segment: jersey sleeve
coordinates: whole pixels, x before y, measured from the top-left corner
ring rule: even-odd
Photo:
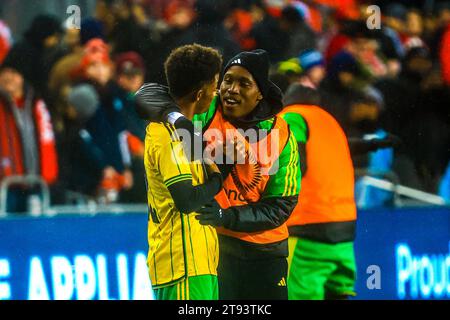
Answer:
[[[307,127],[306,121],[304,119],[301,115],[297,113],[288,112],[284,114],[283,113],[282,117],[288,124],[291,131],[293,133],[297,143],[306,143],[308,138]]]
[[[186,155],[181,141],[174,139],[163,139],[165,140],[160,142],[155,150],[155,157],[159,171],[166,187],[170,187],[174,183],[186,180],[192,180],[192,174],[188,159]],[[171,129],[169,126],[165,128],[170,131]],[[173,134],[172,130],[171,134]]]
[[[300,162],[297,142],[292,132],[290,132],[289,138],[279,158],[278,170],[270,177],[262,198],[283,197],[295,196],[299,194],[301,182],[301,177]]]

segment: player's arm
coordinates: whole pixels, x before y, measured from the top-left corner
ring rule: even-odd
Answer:
[[[289,217],[296,205],[298,196],[287,196],[285,197],[276,197],[263,199],[255,203],[242,206],[237,206],[226,209],[222,209],[215,200],[199,210],[200,215],[195,217],[204,225],[210,225],[218,227],[223,227],[230,230],[240,232],[258,232],[273,229],[282,225]]]
[[[207,173],[209,178],[204,184],[193,186],[192,175],[188,160],[180,141],[171,142],[169,143],[164,143],[159,146],[159,150],[158,165],[160,173],[163,177],[164,183],[168,189],[178,210],[183,213],[189,213],[197,210],[207,203],[211,201],[220,190],[222,186],[222,181],[220,173],[213,165],[207,167]]]
[[[192,179],[178,182],[173,184],[168,188],[171,195],[178,210],[183,213],[190,213],[198,210],[207,203],[213,200],[214,196],[219,192],[222,186],[220,174],[218,174],[213,176],[202,185],[192,186]]]
[[[90,134],[87,130],[83,129],[78,132],[78,135],[75,141],[76,146],[79,157],[85,160],[87,165],[92,168],[96,170],[102,170],[111,165],[104,153],[94,142]]]
[[[398,147],[401,143],[400,138],[396,136],[388,133],[385,137],[381,138],[373,138],[369,139],[359,138],[354,137],[348,138],[348,142],[351,154],[353,156],[364,154],[375,151],[379,149],[386,148],[393,148]]]
[[[256,232],[273,229],[280,226],[286,221],[297,204],[300,185],[301,175],[299,165],[299,156],[297,144],[292,134],[291,135],[288,142],[281,154],[279,160],[279,169],[269,180],[265,192],[262,197],[258,202],[242,206],[236,206],[225,209],[221,209],[215,201],[199,211],[200,215],[196,217],[203,224],[208,224],[216,226],[222,226],[233,231],[244,232]]]

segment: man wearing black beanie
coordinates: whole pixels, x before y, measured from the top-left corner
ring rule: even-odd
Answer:
[[[223,73],[218,96],[213,100],[208,111],[193,118],[194,125],[200,124],[204,132],[204,140],[211,142],[211,136],[218,133],[218,140],[223,142],[226,159],[214,159],[219,165],[224,182],[222,191],[215,197],[215,201],[199,210],[197,218],[201,224],[215,226],[219,234],[220,257],[218,270],[219,288],[219,299],[287,299],[286,279],[287,275],[288,235],[286,222],[296,204],[300,186],[300,170],[297,144],[285,121],[275,115],[282,109],[282,97],[280,89],[268,80],[269,61],[267,53],[263,49],[239,53],[227,63]],[[139,113],[151,121],[171,121],[176,127],[182,123],[184,128],[189,127],[177,111],[177,106],[169,101],[163,103],[142,99],[138,105]],[[214,144],[210,143],[206,149]]]
[[[239,127],[247,127],[255,124],[262,120],[266,120],[273,117],[275,111],[282,109],[282,95],[280,89],[268,79],[269,69],[269,60],[267,52],[259,49],[248,52],[241,52],[229,61],[224,68],[222,83],[224,89],[222,99],[223,111],[225,116]],[[243,103],[236,103],[228,99],[236,94],[232,91],[230,95],[228,88],[229,79],[236,73],[241,78],[237,80],[243,80],[244,88],[254,89],[252,90],[241,90],[240,94]],[[259,91],[256,95],[256,100],[246,102],[247,95],[253,91]],[[239,68],[232,68],[234,66]]]

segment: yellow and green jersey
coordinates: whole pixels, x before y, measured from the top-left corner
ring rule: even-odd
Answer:
[[[195,213],[186,214],[179,211],[176,207],[168,189],[170,185],[182,181],[191,181],[194,186],[204,183],[204,172],[200,161],[190,162],[187,158],[181,142],[172,125],[160,123],[150,123],[146,128],[144,163],[146,173],[147,193],[149,210],[148,229],[148,237],[149,249],[147,262],[152,285],[155,289],[171,285],[189,276],[208,275],[217,275],[218,253],[218,241],[215,229],[210,226],[202,226],[195,218]]]

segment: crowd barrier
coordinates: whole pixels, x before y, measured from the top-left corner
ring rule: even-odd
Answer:
[[[54,216],[34,217],[8,217],[0,220],[0,299],[154,299],[147,273],[146,258],[147,246],[147,215],[144,210],[117,210],[107,213],[80,212],[71,214],[71,209],[53,211]],[[355,249],[358,269],[356,290],[358,294],[354,299],[450,299],[450,207],[428,207],[422,208],[367,210],[359,212]]]

